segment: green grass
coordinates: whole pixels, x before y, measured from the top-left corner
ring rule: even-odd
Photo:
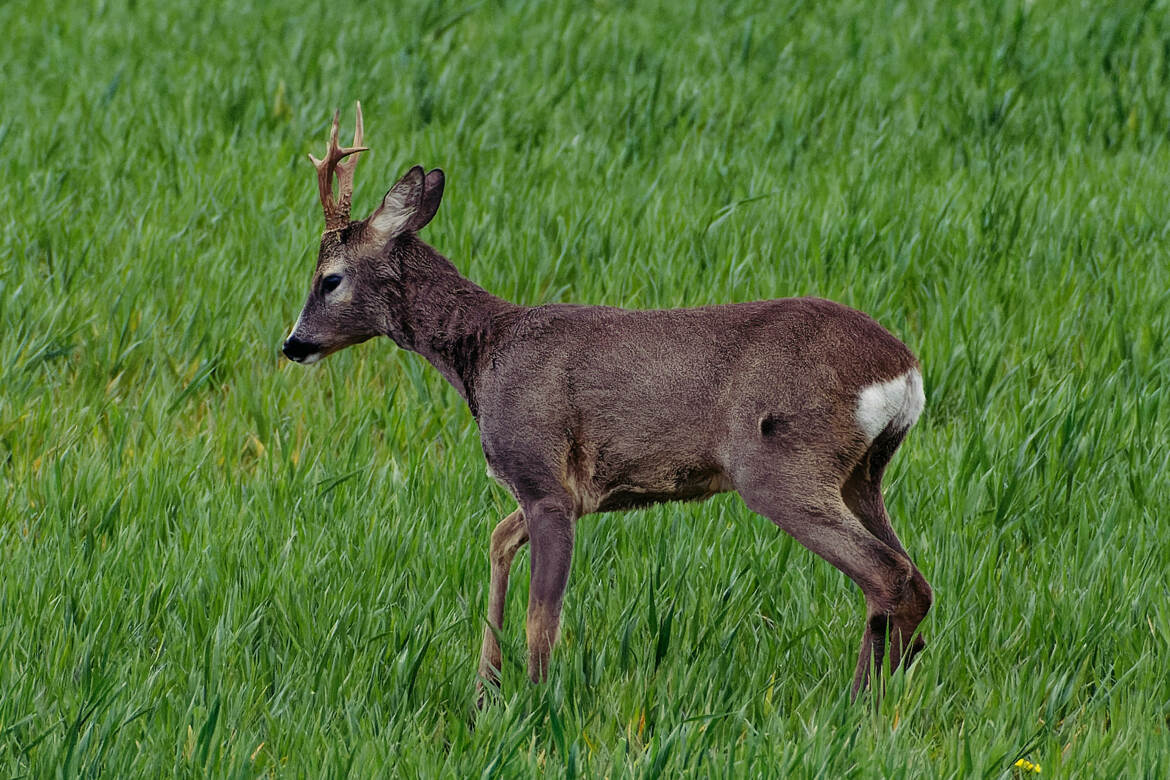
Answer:
[[[610,775],[1012,776],[1018,757],[1040,764],[1044,776],[1170,775],[1170,481],[1170,20],[1168,3],[655,3],[414,2],[394,11],[238,3],[12,3],[0,4],[0,164],[0,776],[337,776]],[[928,409],[893,464],[886,489],[896,528],[936,591],[924,656],[875,709],[847,702],[864,607],[855,586],[730,497],[582,520],[552,681],[530,687],[523,671],[527,555],[518,558],[504,635],[504,701],[469,726],[486,592],[488,533],[513,504],[486,476],[472,417],[433,369],[384,340],[343,352],[312,371],[282,362],[277,347],[303,303],[322,220],[306,152],[322,150],[331,109],[363,100],[370,147],[358,169],[355,213],[365,214],[409,163],[445,168],[447,199],[425,237],[485,288],[520,302],[573,301],[656,308],[815,293],[867,310],[910,344],[924,363]]]

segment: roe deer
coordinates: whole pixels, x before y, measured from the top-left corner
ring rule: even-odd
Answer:
[[[925,643],[914,633],[932,604],[932,591],[901,545],[888,518],[880,487],[882,473],[925,403],[917,360],[903,344],[865,314],[823,299],[797,298],[674,310],[635,311],[608,307],[558,304],[526,307],[498,298],[462,276],[452,263],[416,236],[440,207],[444,173],[412,166],[367,219],[349,220],[354,166],[363,141],[360,103],[353,147],[338,147],[338,114],[333,120],[327,157],[315,163],[326,224],[306,305],[282,348],[288,359],[308,365],[344,347],[383,335],[426,358],[459,391],[477,422],[490,474],[511,492],[519,505],[491,534],[489,602],[479,667],[481,697],[484,681],[498,686],[501,653],[498,641],[513,556],[527,542],[531,548],[530,593],[527,614],[528,674],[534,682],[546,676],[561,617],[577,519],[593,512],[630,509],[669,500],[701,500],[728,490],[851,578],[865,595],[867,616],[852,687],[852,696],[869,684],[870,669],[880,670],[887,644],[891,669],[908,664]]]

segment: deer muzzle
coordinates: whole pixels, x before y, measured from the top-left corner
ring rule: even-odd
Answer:
[[[283,343],[282,350],[285,356],[292,361],[303,364],[310,364],[316,362],[321,356],[321,350],[319,345],[301,339],[294,335],[290,335]]]

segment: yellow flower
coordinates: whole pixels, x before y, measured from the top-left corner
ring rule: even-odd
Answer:
[[[1013,766],[1023,771],[1029,772],[1040,773],[1041,769],[1040,765],[1031,762],[1024,759],[1018,759]]]

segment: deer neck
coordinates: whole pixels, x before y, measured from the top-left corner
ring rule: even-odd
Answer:
[[[453,264],[432,248],[410,235],[399,249],[401,260],[399,281],[390,287],[390,324],[386,332],[399,346],[422,355],[454,386],[475,414],[474,382],[482,359],[502,323],[522,308],[491,294],[460,274]]]

